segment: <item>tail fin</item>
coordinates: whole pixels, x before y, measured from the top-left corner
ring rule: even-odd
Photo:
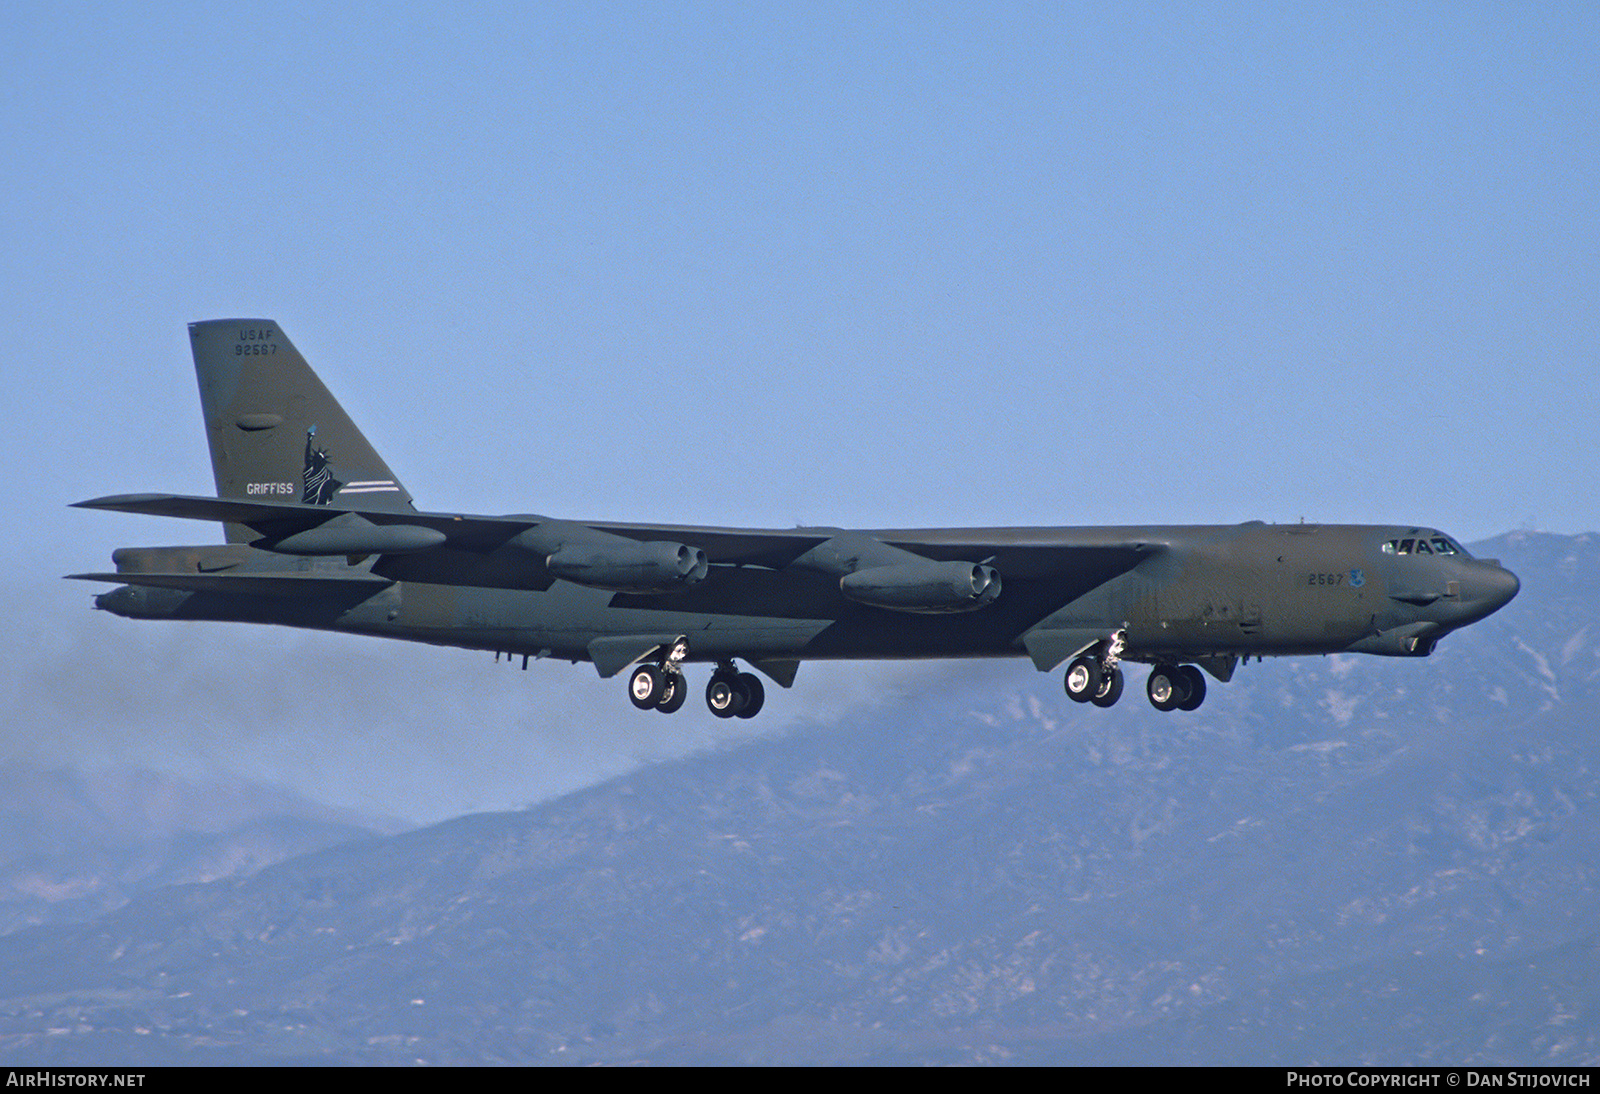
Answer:
[[[189,330],[219,498],[289,500],[341,509],[414,511],[412,498],[274,321],[231,319],[191,323]],[[228,525],[229,542],[255,538],[245,528]]]

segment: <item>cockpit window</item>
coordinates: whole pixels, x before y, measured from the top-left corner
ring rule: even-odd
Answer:
[[[1403,555],[1413,554],[1430,555],[1460,555],[1464,557],[1472,557],[1457,543],[1448,537],[1436,534],[1429,537],[1406,538],[1388,541],[1382,547],[1383,553]]]

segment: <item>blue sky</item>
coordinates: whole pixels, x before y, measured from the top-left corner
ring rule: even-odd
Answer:
[[[1597,195],[1600,190],[1600,10],[1582,4],[1125,5],[683,5],[133,6],[11,4],[0,39],[0,213],[7,354],[3,556],[15,604],[8,687],[35,715],[27,749],[72,758],[88,748],[30,698],[46,682],[119,662],[135,688],[197,642],[249,687],[313,651],[414,679],[420,653],[314,636],[200,628],[203,640],[87,614],[85,590],[58,575],[103,567],[115,545],[208,540],[211,528],[66,510],[67,502],[118,491],[212,489],[184,325],[202,317],[276,318],[426,508],[728,524],[946,525],[1278,521],[1426,522],[1469,541],[1522,525],[1565,533],[1594,529]],[[541,680],[584,697],[623,762],[651,750],[613,682],[554,682],[589,670],[546,666]],[[163,736],[159,703],[149,708],[146,757],[237,763],[221,716],[206,721],[209,745]],[[438,702],[473,707],[481,659],[441,661]],[[201,672],[168,708],[229,687]],[[479,789],[460,801],[492,805],[524,791]],[[560,733],[507,712],[503,732]],[[304,727],[260,738],[268,758]],[[129,758],[115,733],[93,747]]]

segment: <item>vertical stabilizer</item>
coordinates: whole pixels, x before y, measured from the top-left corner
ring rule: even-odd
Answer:
[[[412,498],[274,321],[232,318],[193,323],[189,328],[218,497],[290,501],[342,509],[413,511]],[[256,537],[245,529],[229,525],[228,540],[241,541]]]

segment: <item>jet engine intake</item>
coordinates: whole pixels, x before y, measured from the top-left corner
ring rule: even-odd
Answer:
[[[560,547],[546,558],[548,569],[558,578],[591,587],[613,591],[638,593],[667,592],[697,583],[706,576],[710,564],[703,549],[682,544],[662,541],[593,544],[580,541]]]
[[[843,576],[840,581],[841,593],[851,601],[896,611],[935,614],[971,611],[992,603],[1001,592],[1001,577],[993,567],[961,561],[939,562],[928,561],[865,568]]]

